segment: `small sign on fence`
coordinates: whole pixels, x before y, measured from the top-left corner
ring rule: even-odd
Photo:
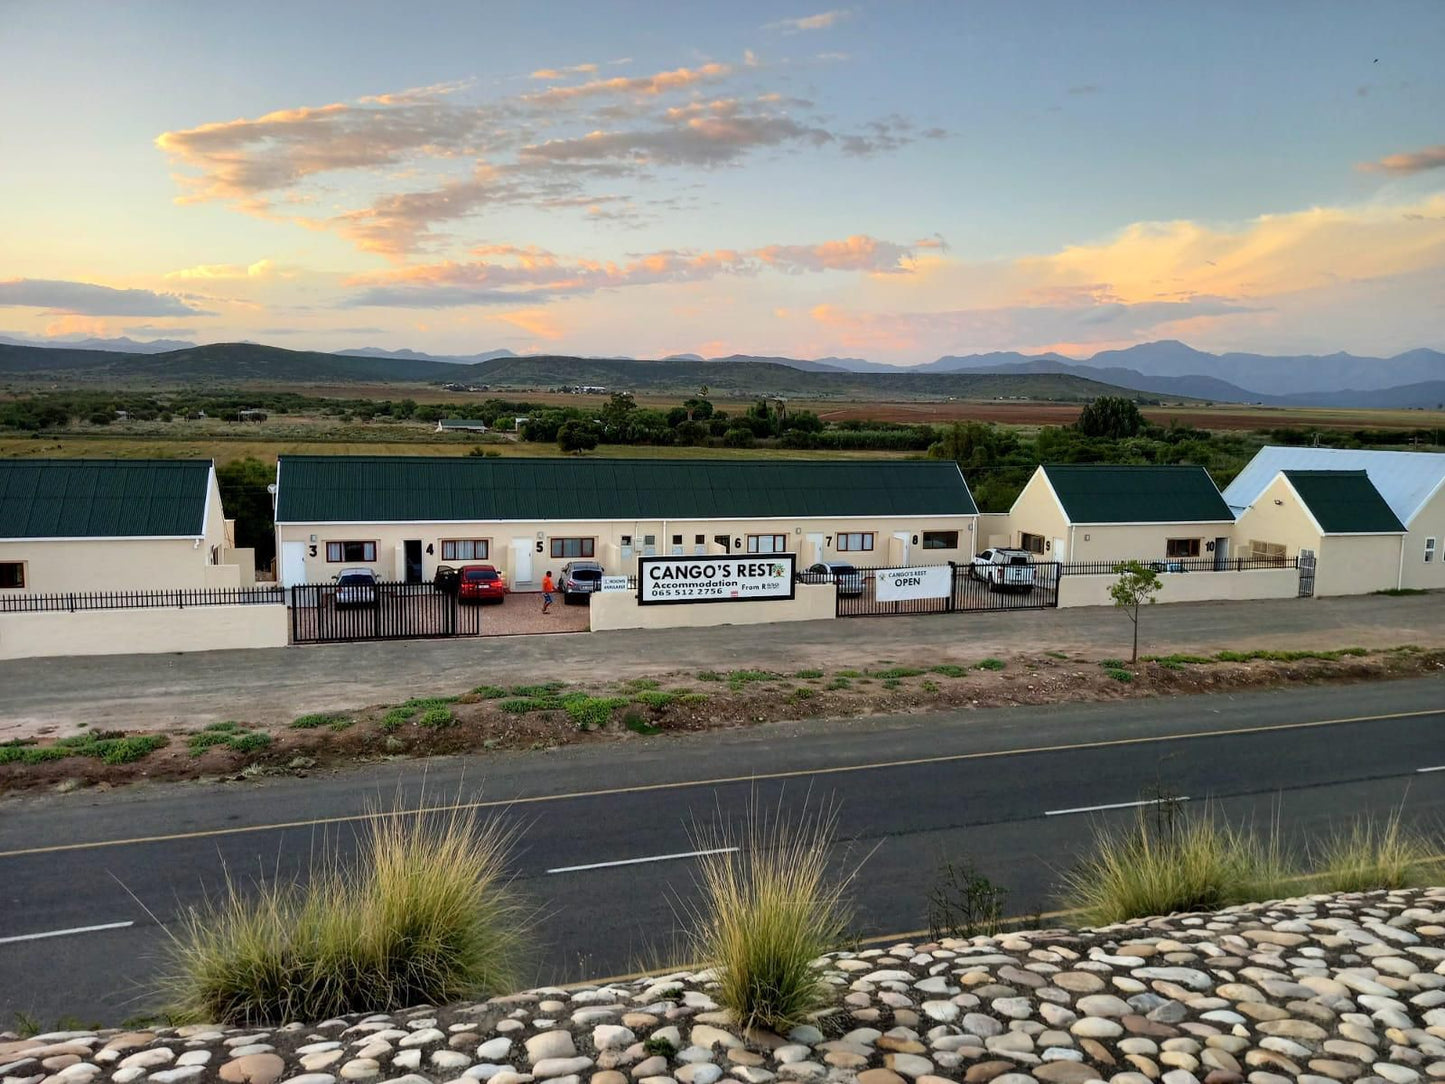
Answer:
[[[875,598],[879,601],[898,601],[920,599],[948,598],[952,591],[952,569],[946,565],[938,566],[880,569],[875,572]]]
[[[612,576],[604,575],[600,582],[600,591],[605,592],[625,592],[633,589],[633,585],[630,577],[625,575],[621,576]]]

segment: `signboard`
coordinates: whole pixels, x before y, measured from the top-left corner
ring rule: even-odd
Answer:
[[[626,576],[610,576],[604,575],[600,582],[600,592],[624,592],[632,589],[630,577]]]
[[[875,572],[875,598],[879,601],[894,601],[945,598],[952,593],[952,568],[946,566],[939,566],[881,569]]]
[[[723,556],[690,558],[677,556],[639,557],[638,600],[640,605],[715,602],[737,602],[793,599],[794,593],[795,555],[787,553],[756,554],[739,557]]]

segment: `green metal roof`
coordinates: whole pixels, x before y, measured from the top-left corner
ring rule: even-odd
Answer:
[[[978,510],[955,462],[812,461],[458,457],[336,457],[281,456],[276,521],[285,523],[711,519],[844,516],[973,515]]]
[[[1405,528],[1364,471],[1286,470],[1284,474],[1326,534],[1404,533]]]
[[[0,538],[197,537],[203,533],[211,467],[211,460],[143,460],[27,459],[0,461]]]
[[[1232,522],[1234,518],[1207,471],[1200,466],[1125,466],[1091,465],[1047,465],[1043,468],[1070,521],[1075,524]]]

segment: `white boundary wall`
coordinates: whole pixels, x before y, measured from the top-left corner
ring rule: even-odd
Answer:
[[[814,584],[798,583],[793,600],[768,600],[748,602],[722,602],[639,605],[635,592],[599,592],[592,595],[589,603],[591,632],[636,628],[652,629],[704,627],[831,619],[836,618],[836,590],[833,584]]]
[[[0,614],[0,660],[38,657],[180,652],[287,646],[289,633],[288,608],[281,602],[237,605]]]
[[[1294,598],[1299,594],[1299,571],[1294,568],[1218,572],[1160,573],[1161,588],[1156,597],[1158,603]],[[1118,579],[1114,574],[1095,575],[1062,575],[1059,581],[1059,608],[1114,605],[1108,590]]]

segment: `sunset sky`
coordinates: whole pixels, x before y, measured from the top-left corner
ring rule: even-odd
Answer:
[[[1203,349],[1378,354],[1445,345],[1445,9],[1441,0],[1166,3],[859,2],[843,7],[749,3],[283,2],[0,0],[0,335],[257,340],[293,348],[404,347],[435,353],[721,354],[846,355],[907,364],[955,353],[1054,349],[1075,354],[1174,337]]]

